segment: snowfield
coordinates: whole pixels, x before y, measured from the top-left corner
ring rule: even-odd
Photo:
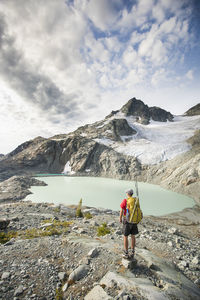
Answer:
[[[112,147],[116,151],[124,154],[133,156],[138,158],[139,161],[143,164],[156,164],[163,161],[169,160],[182,153],[187,151],[192,147],[185,141],[189,138],[194,135],[195,130],[200,129],[200,116],[187,117],[181,116],[174,116],[174,122],[159,122],[151,121],[149,125],[143,125],[136,122],[134,117],[124,117],[121,113],[116,115],[111,118],[126,118],[127,121],[132,128],[138,132],[132,136],[122,137],[123,143],[117,143],[107,139],[98,139],[98,142],[106,145]]]

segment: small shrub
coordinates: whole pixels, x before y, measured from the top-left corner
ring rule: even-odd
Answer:
[[[91,213],[89,212],[88,212],[84,214],[84,217],[87,219],[91,219],[93,217]]]
[[[55,299],[58,300],[63,300],[63,294],[62,287],[56,289],[56,294]]]
[[[50,227],[47,227],[44,231],[41,229],[34,228],[25,230],[25,232],[20,233],[22,234],[22,238],[29,239],[40,237],[50,236],[54,235],[58,235],[62,234],[62,231],[52,226],[48,226]]]
[[[82,198],[81,198],[78,205],[76,212],[76,217],[81,218],[83,217],[83,214],[81,209],[82,207]]]
[[[13,231],[8,231],[10,232],[0,232],[0,244],[4,244],[10,240],[11,239],[17,237],[18,233]]]
[[[97,228],[97,235],[99,236],[103,236],[110,233],[110,229],[108,228],[106,223],[103,223],[102,225]]]

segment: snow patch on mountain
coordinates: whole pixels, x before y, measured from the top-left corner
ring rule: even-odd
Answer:
[[[118,118],[126,118],[129,125],[131,127],[138,133],[131,136],[121,136],[123,143],[115,142],[105,138],[99,139],[94,139],[98,142],[111,147],[116,151],[124,154],[133,156],[138,158],[139,161],[143,164],[149,164],[153,165],[163,161],[169,160],[182,153],[187,151],[192,147],[185,141],[189,138],[194,135],[195,130],[200,129],[200,116],[187,117],[179,116],[175,116],[173,122],[161,122],[151,121],[149,125],[143,125],[135,121],[135,117],[125,117],[123,113],[120,112],[109,119]]]
[[[65,174],[71,175],[76,174],[74,173],[76,172],[72,171],[71,166],[69,160],[65,165],[64,169],[62,173]]]

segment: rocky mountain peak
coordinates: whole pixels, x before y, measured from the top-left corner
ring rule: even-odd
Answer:
[[[149,124],[150,119],[161,122],[172,121],[173,121],[173,115],[165,110],[158,107],[148,107],[148,105],[144,104],[144,102],[135,98],[132,98],[122,107],[120,111],[124,113],[127,116],[135,116],[137,121],[145,125]]]
[[[198,104],[194,106],[187,111],[186,111],[184,115],[189,116],[191,116],[200,115],[200,103],[198,103]]]
[[[127,116],[134,116],[138,117],[138,121],[141,120],[139,121],[143,124],[148,124],[150,119],[150,115],[148,106],[143,103],[142,101],[135,98],[132,98],[122,107],[120,111],[124,113]]]

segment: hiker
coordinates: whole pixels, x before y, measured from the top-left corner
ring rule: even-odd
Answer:
[[[129,215],[130,217],[132,213],[135,205],[136,198],[132,197],[133,195],[133,191],[132,189],[128,189],[130,190],[126,191],[127,199],[124,199],[120,205],[121,209],[120,214],[120,220],[121,224],[123,221],[123,225],[124,245],[124,252],[123,257],[128,259],[129,258],[134,258],[135,250],[135,246],[136,242],[135,235],[138,234],[138,229],[137,224],[132,223],[128,222],[129,218]],[[128,250],[128,236],[131,235],[131,254],[129,257]]]

